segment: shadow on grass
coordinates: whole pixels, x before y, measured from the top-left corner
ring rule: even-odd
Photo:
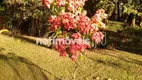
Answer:
[[[106,62],[102,60],[96,60],[96,62],[100,63],[111,66],[120,67],[120,65],[116,63],[110,61],[106,61]]]
[[[140,61],[132,59],[129,58],[129,60],[116,56],[109,54],[104,53],[100,53],[100,54],[110,56],[118,59],[124,61],[128,63],[136,64],[142,66],[142,61]],[[104,62],[103,60],[96,60],[92,58],[87,56],[87,58],[92,59],[90,60],[96,61],[100,63],[106,64],[107,63],[110,65],[115,66],[119,66],[119,64],[117,64],[114,62],[109,62],[111,61],[107,62],[108,61]]]
[[[142,55],[142,38],[141,33],[142,35],[142,29],[137,30],[135,29],[127,29],[125,30],[124,30],[116,32],[110,31],[106,31],[107,35],[107,43],[105,47],[105,48],[109,48],[109,47],[124,51],[130,52],[136,54]]]
[[[6,49],[0,47],[0,52]]]
[[[16,76],[10,76],[13,77],[17,78],[21,80],[27,80],[25,79],[30,80],[28,79],[35,80],[48,80],[48,77],[43,73],[41,69],[30,61],[24,58],[20,57],[17,56],[11,53],[10,53],[6,55],[4,54],[0,54],[0,60],[3,61],[1,64],[0,66],[2,67],[3,66],[2,64],[6,64],[8,65],[4,67],[6,68],[9,67],[12,69],[8,72],[11,73],[15,73]],[[2,75],[1,74],[1,78],[3,76],[8,77],[3,79],[8,79],[9,76],[6,74]],[[13,72],[10,72],[11,71]]]
[[[13,77],[18,80],[49,80],[48,77],[43,73],[46,72],[51,75],[55,77],[56,80],[60,80],[60,79],[53,75],[49,72],[48,71],[41,68],[33,63],[27,59],[22,57],[16,56],[15,54],[11,53],[7,54],[0,54],[0,65],[1,63],[0,68],[1,66],[0,70],[1,74],[0,72],[0,77],[4,79],[2,80],[8,80]],[[7,71],[7,67],[9,70]],[[5,74],[5,72],[7,72],[9,73],[7,73]],[[10,70],[9,68],[10,66]],[[2,71],[4,72],[1,72]],[[9,76],[10,75],[12,76]]]
[[[138,61],[131,59],[128,60],[117,56],[116,56],[104,53],[102,53],[100,54],[106,55],[117,58],[126,62],[139,65],[142,65],[142,62],[137,60]]]
[[[113,67],[120,68],[124,70],[129,71],[129,69],[125,68],[119,64],[115,62],[109,61],[100,60],[96,60],[90,57],[88,57],[89,59],[100,64],[101,64]]]
[[[112,61],[104,60],[106,61],[98,59],[99,60],[97,60],[90,57],[87,57],[94,62],[96,62],[100,64],[107,65],[105,66],[110,66],[114,68],[119,68],[126,71],[130,72],[130,67],[124,64],[123,66],[121,63],[120,63],[113,61]],[[137,60],[130,61],[122,58],[111,55],[107,54],[103,54],[105,55],[109,55],[109,56],[117,58],[125,62],[135,64],[142,66],[142,62]]]

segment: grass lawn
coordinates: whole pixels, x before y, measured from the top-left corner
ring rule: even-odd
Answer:
[[[98,49],[90,51],[86,51],[86,55],[84,55],[82,60],[79,60],[79,64],[77,66],[76,63],[71,61],[72,60],[67,57],[60,57],[58,52],[55,51],[51,49],[33,44],[16,38],[3,35],[0,35],[0,80],[73,80],[75,75],[76,76],[75,80],[142,80],[142,56],[122,51],[116,50],[100,50]]]
[[[122,30],[123,28],[124,23],[122,22],[113,21],[109,21],[109,23],[108,23],[106,28],[111,31],[117,32],[118,30]]]
[[[133,26],[134,27],[127,25],[129,24],[123,23],[125,22],[113,21],[109,21],[107,25],[106,29],[114,32],[120,31],[124,29],[130,28],[134,30],[133,31],[135,30],[142,29],[142,28],[137,25]]]

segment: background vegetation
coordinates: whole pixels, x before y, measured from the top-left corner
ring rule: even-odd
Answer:
[[[4,26],[10,29],[11,30],[19,30],[22,32],[20,33],[28,34],[32,36],[43,36],[41,35],[45,34],[47,27],[47,22],[48,16],[49,16],[51,12],[48,9],[44,8],[41,1],[33,0],[4,0],[1,4],[0,14],[4,17],[4,22],[3,26]]]
[[[3,26],[4,26],[10,29],[11,30],[20,30],[21,33],[27,34],[33,36],[43,36],[46,34],[48,25],[47,20],[48,16],[53,13],[52,12],[46,8],[42,6],[42,2],[41,1],[31,0],[5,0],[0,2],[0,15],[4,17],[4,22]],[[102,8],[105,9],[109,16],[109,20],[121,21],[126,23],[131,26],[135,26],[137,24],[138,26],[142,26],[142,18],[141,14],[142,10],[142,1],[140,0],[88,0],[84,8],[87,10],[88,14],[89,17],[93,16],[95,11],[98,9]],[[108,20],[106,20],[106,23],[108,23]]]

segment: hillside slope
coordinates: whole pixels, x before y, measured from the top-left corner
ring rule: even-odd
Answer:
[[[76,67],[76,63],[71,61],[72,60],[67,57],[61,57],[58,55],[60,54],[55,51],[51,49],[49,49],[45,47],[39,46],[35,44],[27,42],[26,41],[11,37],[3,35],[0,35],[0,80],[72,80],[74,79],[72,78],[76,76],[75,80],[97,80],[95,79],[102,80],[130,80],[141,80],[142,78],[142,56],[122,51],[116,50],[100,50],[98,49],[90,51],[86,51],[86,56],[83,56],[83,60],[79,60],[79,64]]]

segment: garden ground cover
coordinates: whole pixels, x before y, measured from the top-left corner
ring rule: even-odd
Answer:
[[[78,61],[78,65],[75,64],[77,63],[70,61],[72,60],[67,57],[60,57],[58,52],[55,51],[51,49],[41,46],[39,46],[33,43],[30,43],[24,40],[0,34],[0,39],[0,79],[3,80],[54,80],[73,80],[75,75],[76,76],[75,80],[95,80],[99,77],[99,80],[109,80],[107,79],[116,80],[141,80],[142,78],[142,56],[140,55],[135,54],[117,50],[113,50],[99,49],[91,50],[86,51],[86,57],[84,54],[83,58]]]

